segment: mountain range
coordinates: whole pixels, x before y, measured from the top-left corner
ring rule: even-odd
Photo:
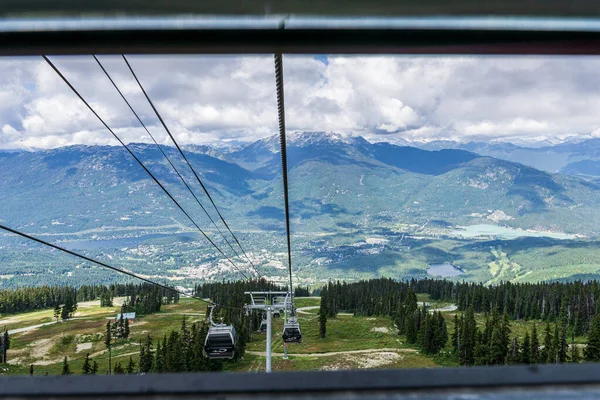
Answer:
[[[552,173],[562,173],[581,176],[596,179],[600,176],[600,169],[598,165],[600,158],[600,139],[594,138],[581,141],[574,141],[531,147],[510,143],[492,142],[470,142],[466,143],[453,141],[435,141],[416,145],[421,148],[429,150],[454,148],[469,151],[479,154],[516,162]]]
[[[505,144],[434,142],[416,147],[370,142],[361,137],[313,132],[291,134],[288,139],[288,165],[290,184],[290,213],[295,253],[304,265],[335,265],[334,271],[343,273],[348,257],[336,256],[368,242],[365,255],[378,253],[377,245],[406,237],[456,237],[455,230],[473,226],[490,226],[540,236],[565,235],[569,238],[596,238],[600,231],[595,221],[600,217],[600,185],[594,178],[600,171],[600,138],[580,143],[534,148]],[[156,234],[190,232],[192,225],[122,147],[104,146],[71,146],[49,150],[0,152],[0,220],[5,224],[64,243],[124,239]],[[284,250],[283,202],[279,137],[272,136],[238,148],[216,149],[206,146],[186,146],[184,150],[230,225],[248,245],[248,250],[274,274],[282,265],[277,259]],[[154,145],[132,143],[131,148],[198,223],[219,244],[225,243]],[[161,256],[154,261],[172,259],[170,272],[216,259],[206,242],[197,238],[198,255],[175,257]],[[189,183],[214,220],[219,220],[195,179],[174,148],[163,148]],[[420,262],[449,261],[441,257],[425,258]],[[10,238],[0,238],[0,246]]]

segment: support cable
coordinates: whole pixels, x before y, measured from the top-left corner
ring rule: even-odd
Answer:
[[[25,233],[0,224],[0,229],[33,241],[66,253],[103,267],[148,283],[179,294],[188,297],[210,304],[214,304],[209,301],[196,297],[172,287],[144,278],[126,270],[114,267],[103,262],[99,261],[57,245],[51,243]],[[238,309],[238,308],[226,306],[219,306],[221,307],[233,309]]]
[[[183,158],[207,196],[212,204],[221,220],[238,245],[256,273],[260,276],[256,268],[246,253],[237,237],[232,231],[222,215],[204,184],[184,153],[169,129],[152,101],[146,92],[144,88],[124,54],[121,55],[147,100],[161,123]]]
[[[244,272],[238,268],[236,264],[216,245],[183,208],[179,203],[160,182],[144,164],[106,123],[66,78],[58,69],[47,57],[46,55],[41,55],[44,59],[60,77],[88,108],[99,120],[105,127],[129,153],[173,202],[185,215],[210,243],[214,247],[218,250],[220,254],[228,260],[236,270],[238,270],[245,279],[249,279]]]
[[[204,212],[236,256],[241,258],[240,256],[210,215],[200,201],[192,189],[188,184],[169,157],[159,144],[126,98],[97,57],[94,54],[93,57],[119,94],[124,101],[153,141],[172,168]]]
[[[285,115],[284,93],[283,72],[283,67],[282,54],[278,53],[274,55],[277,101],[281,153],[283,185],[285,215],[287,242],[288,264],[290,291],[293,300],[292,267],[290,229],[289,206],[288,180],[286,136]]]

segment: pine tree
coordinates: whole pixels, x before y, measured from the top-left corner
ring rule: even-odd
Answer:
[[[319,309],[318,319],[319,321],[319,337],[323,339],[324,338],[326,337],[327,311],[326,306],[324,306],[323,300]]]
[[[11,340],[7,330],[5,329],[1,339],[1,344],[0,349],[2,354],[0,354],[0,362],[5,363],[9,362],[8,361],[7,353],[11,346]]]
[[[397,320],[398,328],[398,333],[401,335],[407,333],[408,326],[413,322],[413,317],[415,310],[417,310],[418,306],[416,294],[411,290],[413,289],[408,288],[405,298],[400,308],[399,313]]]
[[[113,332],[112,333],[115,339],[120,339],[125,338],[125,321],[124,316],[123,309],[122,307],[122,311],[119,315],[119,316],[118,320],[114,323],[112,328]]]
[[[154,369],[155,370],[152,372],[161,373],[167,372],[165,370],[165,360],[162,347],[160,341],[158,341],[155,354]],[[196,355],[199,356],[199,354]]]
[[[90,374],[94,375],[97,374],[99,366],[98,365],[96,361],[94,359],[91,369]]]
[[[65,356],[63,362],[62,376],[63,375],[71,375],[71,373],[67,358],[67,356]]]
[[[547,363],[559,363],[559,356],[558,351],[559,353],[560,339],[560,333],[558,328],[558,324],[555,324],[554,334],[552,340],[552,345],[551,350],[550,352],[549,350]]]
[[[152,339],[148,334],[147,336],[145,345],[140,345],[140,357],[139,361],[140,365],[140,372],[147,373],[152,371],[153,366],[153,362]]]
[[[114,367],[114,371],[113,371],[115,375],[121,375],[125,373],[125,371],[120,362],[116,362]]]
[[[69,318],[72,318],[76,312],[78,308],[77,296],[75,293],[71,302],[71,306],[69,312]]]
[[[34,374],[34,366],[35,365],[31,364],[29,370],[30,377],[31,376],[35,375]]]
[[[445,321],[441,312],[437,312],[437,328],[435,336],[436,344],[436,353],[438,352],[446,346],[448,340],[448,336],[447,327]]]
[[[517,337],[514,337],[511,342],[511,344],[509,352],[506,360],[507,364],[519,364],[521,361],[521,347],[519,344]]]
[[[600,312],[593,317],[591,322],[587,337],[587,344],[584,350],[584,356],[586,361],[595,362],[600,361]]]
[[[575,322],[574,324],[573,331],[576,336],[580,336],[584,334],[584,326],[585,316],[583,308],[584,307],[580,304],[577,310],[575,317]]]
[[[180,328],[181,334],[182,343],[186,346],[189,344],[190,337],[190,333],[188,329],[187,330],[186,317],[185,314],[182,319],[181,330]]]
[[[85,358],[84,363],[82,367],[82,373],[85,375],[87,375],[91,373],[91,367],[89,357],[89,353],[87,353]]]
[[[57,324],[59,319],[61,315],[61,309],[58,303],[56,303],[54,309],[54,313],[53,315],[56,320]]]
[[[531,342],[530,361],[533,365],[540,362],[540,355],[539,340],[536,325],[534,322],[531,335]]]
[[[474,365],[475,361],[475,350],[477,342],[476,340],[478,329],[477,331],[476,322],[474,316],[474,311],[472,307],[469,307],[463,317],[461,318],[462,324],[460,331],[459,364],[464,365]]]
[[[549,320],[546,325],[544,339],[544,346],[540,353],[540,358],[539,362],[544,363],[552,362],[552,357],[554,353],[552,346],[552,335]]]
[[[406,325],[406,342],[410,344],[416,344],[418,339],[419,333],[419,329],[421,314],[418,310],[415,310],[410,318],[407,318]]]
[[[134,374],[135,372],[136,363],[134,362],[132,357],[130,356],[129,362],[126,368],[126,373],[129,374]]]
[[[486,341],[485,334],[478,329],[477,328],[476,333],[474,352],[474,365],[488,365],[490,361],[489,360],[490,358],[489,347]]]
[[[431,354],[435,353],[435,325],[434,318],[428,314],[424,314],[422,322],[419,331],[418,338],[418,342],[421,349],[425,354]]]
[[[124,338],[129,338],[130,331],[129,322],[128,318],[125,319],[124,328]]]
[[[558,349],[557,354],[558,362],[560,363],[564,363],[568,361],[568,346],[566,334],[566,327],[564,324],[559,331],[560,337],[558,343]]]
[[[456,354],[458,352],[460,345],[460,337],[461,335],[460,330],[462,322],[457,313],[457,314],[454,315],[454,331],[452,335],[451,336],[451,342],[453,350]]]
[[[510,327],[507,314],[505,313],[501,319],[498,317],[493,316],[490,323],[492,324],[491,331],[492,329],[489,345],[490,352],[489,357],[490,364],[495,365],[501,365],[505,363],[508,353],[510,341]]]
[[[520,363],[525,364],[530,364],[531,362],[531,351],[532,347],[531,346],[531,342],[529,332],[526,332],[523,341],[521,348],[521,350]]]
[[[61,312],[61,319],[66,320],[68,320],[72,314],[73,302],[71,295],[70,295],[65,298],[65,303],[62,307]]]
[[[105,336],[105,345],[108,351],[109,356],[108,363],[108,375],[111,375],[112,358],[111,357],[112,340],[111,331],[111,326],[110,321],[107,321]]]

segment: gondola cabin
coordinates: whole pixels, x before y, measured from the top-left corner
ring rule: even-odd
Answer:
[[[206,337],[203,354],[210,359],[232,359],[234,356],[234,352],[236,336],[236,332],[234,327],[229,325],[222,326],[211,326]]]
[[[302,337],[300,326],[296,319],[289,319],[284,325],[283,333],[282,338],[285,343],[301,343]]]

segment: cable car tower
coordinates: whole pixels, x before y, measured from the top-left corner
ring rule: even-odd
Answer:
[[[282,313],[284,314],[284,332],[285,327],[293,313],[295,313],[291,292],[274,292],[258,291],[256,292],[244,292],[244,294],[250,296],[250,303],[245,305],[247,315],[250,315],[252,311],[257,310],[266,314],[266,372],[271,373],[272,345],[272,318],[280,318]]]

